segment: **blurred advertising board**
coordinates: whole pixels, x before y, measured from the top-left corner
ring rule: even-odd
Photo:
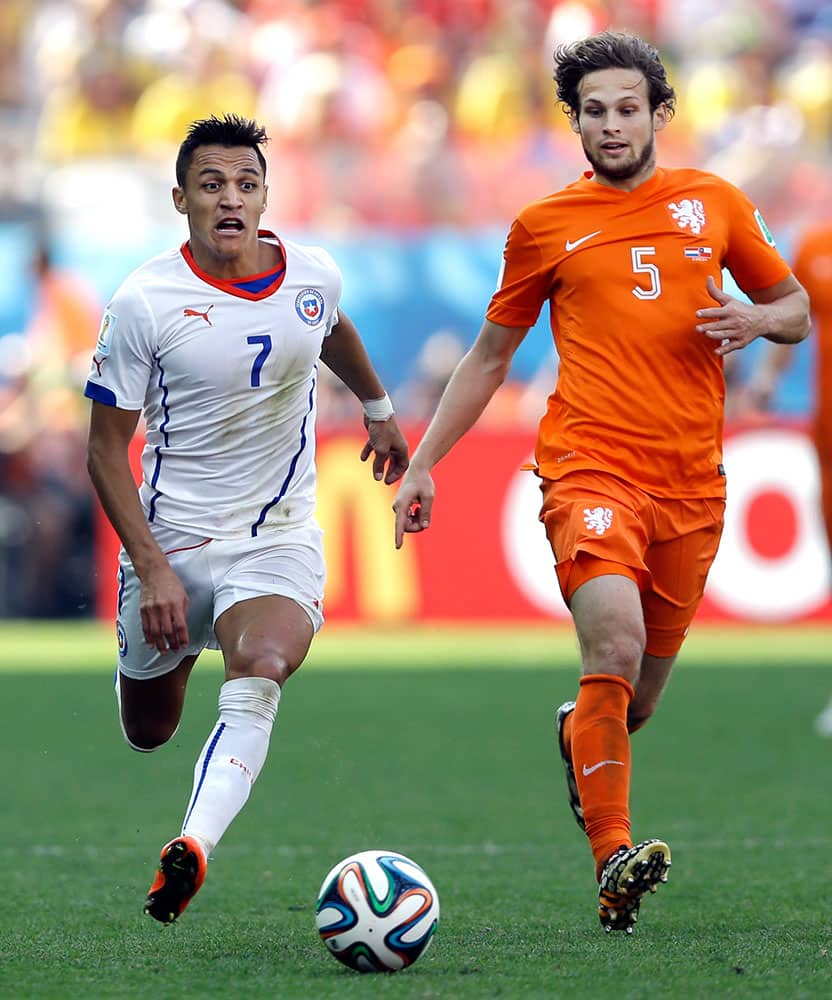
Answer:
[[[557,588],[551,552],[537,517],[539,501],[538,479],[519,467],[530,458],[532,435],[526,430],[495,431],[471,431],[435,469],[437,493],[431,529],[420,535],[408,535],[401,550],[394,550],[392,505],[396,488],[379,487],[358,457],[364,439],[354,434],[322,434],[318,444],[319,494],[318,517],[324,530],[328,571],[325,616],[330,623],[368,624],[423,623],[519,624],[561,620],[569,617]],[[724,535],[697,620],[768,623],[832,620],[832,573],[819,507],[819,477],[813,446],[803,423],[783,423],[728,428],[724,450],[729,492]],[[117,542],[102,514],[98,526],[98,614],[111,619],[115,608]],[[407,428],[408,440],[417,442],[422,428]]]

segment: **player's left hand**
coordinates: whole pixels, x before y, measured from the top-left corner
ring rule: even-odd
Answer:
[[[399,480],[408,468],[409,460],[409,450],[407,442],[397,424],[395,416],[391,416],[385,421],[372,421],[365,418],[365,425],[368,435],[368,439],[361,452],[361,460],[365,461],[373,454],[373,474],[376,481],[383,481],[387,484],[392,484]]]
[[[428,471],[412,465],[400,486],[393,507],[395,518],[395,549],[400,549],[403,543],[404,534],[424,531],[430,526],[435,490],[433,481]]]
[[[757,338],[767,333],[767,319],[765,307],[744,302],[726,293],[718,287],[712,276],[707,277],[707,289],[712,298],[718,302],[719,306],[697,310],[696,318],[709,321],[697,325],[695,330],[720,343],[715,349],[716,354],[722,356],[745,347]]]

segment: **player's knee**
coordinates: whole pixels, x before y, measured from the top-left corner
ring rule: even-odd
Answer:
[[[610,636],[584,645],[584,670],[588,673],[601,673],[621,676],[635,686],[638,682],[644,647],[644,638],[635,631],[631,633],[623,632],[614,636]]]
[[[124,739],[130,748],[139,752],[147,753],[155,751],[167,743],[176,733],[178,726],[178,720],[133,720],[127,721],[122,718],[121,722]]]
[[[264,650],[229,664],[227,671],[227,680],[245,677],[262,677],[274,681],[282,688],[286,681],[301,663],[292,663],[286,655],[277,650]]]

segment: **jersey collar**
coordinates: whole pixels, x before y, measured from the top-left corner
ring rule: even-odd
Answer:
[[[191,271],[201,280],[227,293],[244,299],[257,300],[265,298],[275,293],[281,286],[284,280],[286,271],[286,253],[284,245],[274,233],[268,230],[258,230],[258,238],[276,245],[280,250],[282,262],[269,270],[256,274],[233,279],[221,279],[207,273],[198,266],[192,254],[188,240],[184,242],[180,248],[180,252]]]

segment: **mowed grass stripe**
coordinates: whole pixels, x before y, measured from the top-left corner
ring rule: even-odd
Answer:
[[[513,626],[391,625],[383,627],[326,626],[314,641],[305,669],[385,669],[478,668],[498,665],[503,668],[577,668],[577,644],[570,624],[560,623],[522,627]],[[695,625],[682,650],[679,664],[702,666],[731,664],[753,667],[778,666],[794,662],[803,665],[832,665],[832,623],[788,625]],[[50,673],[98,671],[115,667],[116,650],[113,626],[96,622],[57,622],[21,621],[0,624],[0,672],[39,672]],[[204,662],[220,667],[220,654],[206,650]]]
[[[827,851],[832,848],[832,836],[817,836],[798,838],[745,837],[741,838],[704,838],[686,839],[675,834],[672,845],[674,851],[685,851],[694,848],[698,851],[762,852]],[[424,861],[429,857],[540,857],[549,860],[552,849],[551,841],[528,842],[439,844],[432,841],[411,842],[407,848]],[[28,842],[0,846],[0,858],[11,861],[38,858],[57,858],[81,861],[98,858],[105,852],[112,858],[131,859],[136,857],[136,848],[101,842],[70,845],[54,843]],[[289,844],[282,843],[256,849],[240,844],[223,844],[215,850],[213,860],[259,862],[264,858],[299,859],[319,856],[320,848],[304,844]]]

